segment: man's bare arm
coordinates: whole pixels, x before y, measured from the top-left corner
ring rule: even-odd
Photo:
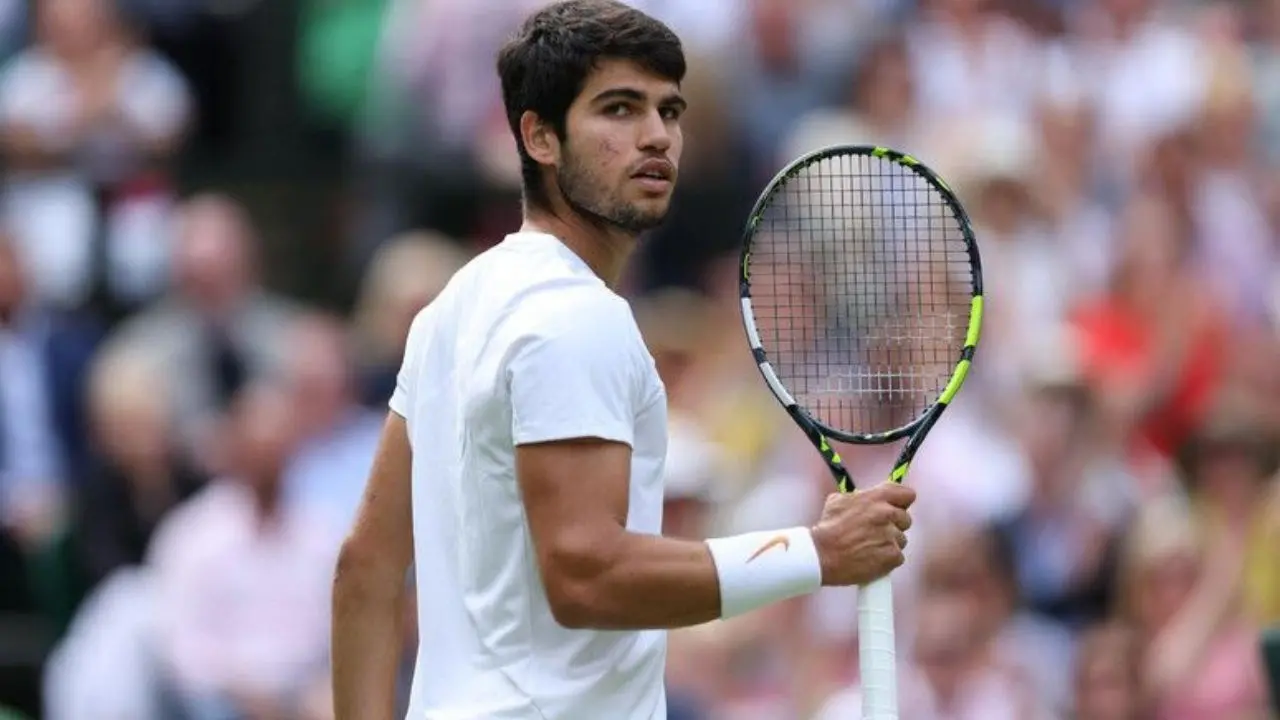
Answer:
[[[401,628],[407,569],[412,561],[411,452],[404,419],[392,411],[388,417],[354,528],[343,544],[337,564],[333,592],[332,665],[335,720],[392,720],[395,709],[395,686],[403,645]]]
[[[516,470],[541,575],[553,614],[559,623],[569,628],[636,629],[684,627],[738,614],[817,590],[822,585],[862,585],[881,577],[901,564],[915,492],[892,481],[854,494],[829,496],[817,525],[748,533],[696,542],[627,531],[631,450],[627,445],[594,438],[523,445],[516,448]]]
[[[626,530],[631,449],[625,444],[588,439],[519,446],[516,452],[517,473],[542,575],[554,616],[563,626],[609,629],[671,628],[699,624],[716,619],[722,611],[715,563],[705,543],[631,533]]]

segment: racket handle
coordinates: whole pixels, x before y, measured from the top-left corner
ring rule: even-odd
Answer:
[[[886,576],[860,588],[858,595],[858,619],[859,655],[862,697],[862,720],[898,720],[897,676],[893,594],[891,580]]]

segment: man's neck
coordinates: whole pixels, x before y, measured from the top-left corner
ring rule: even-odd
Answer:
[[[582,260],[611,288],[617,288],[621,280],[626,264],[636,244],[636,237],[622,232],[603,229],[588,222],[566,208],[560,208],[558,214],[527,206],[521,232],[540,232],[555,236]]]

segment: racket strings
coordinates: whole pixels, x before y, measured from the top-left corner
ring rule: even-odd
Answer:
[[[824,425],[849,432],[885,432],[909,423],[935,401],[950,379],[968,328],[972,274],[963,228],[942,193],[914,170],[882,157],[846,154],[827,157],[798,169],[779,185],[759,220],[749,259],[752,305],[764,349],[784,385]]]

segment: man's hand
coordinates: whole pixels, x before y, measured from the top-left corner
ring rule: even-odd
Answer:
[[[912,523],[908,510],[915,500],[916,492],[909,487],[894,482],[887,482],[871,489],[850,494],[832,494],[826,501],[821,519],[812,530],[822,569],[822,583],[827,586],[865,585],[884,576],[904,562],[903,549],[907,542],[905,532]]]

